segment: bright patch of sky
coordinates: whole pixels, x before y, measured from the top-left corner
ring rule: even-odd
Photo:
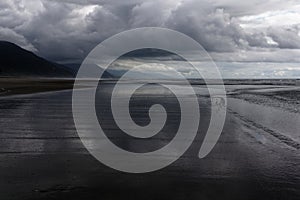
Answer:
[[[208,78],[212,78],[216,77],[212,73],[211,67],[211,63],[204,61],[196,61],[190,62],[195,66],[197,66],[197,70],[189,63],[185,61],[169,60],[154,60],[120,59],[111,66],[110,67],[111,73],[116,73],[121,70],[122,71],[133,70],[137,79],[141,73],[151,72],[151,73],[155,72],[159,74],[163,77],[169,77],[171,80],[170,73],[170,69],[174,69],[180,73],[187,78],[198,78],[202,75],[199,72],[207,75]],[[278,79],[284,79],[288,78],[295,79],[300,79],[300,63],[289,63],[267,62],[215,62],[221,74],[224,79],[261,79],[265,78]],[[143,66],[141,67],[134,67],[136,66]]]
[[[240,26],[247,29],[256,29],[272,27],[288,27],[300,24],[300,5],[299,5],[283,10],[278,10],[265,12],[257,15],[251,15],[247,16],[239,17]]]

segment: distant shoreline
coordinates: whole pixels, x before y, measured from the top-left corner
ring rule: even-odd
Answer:
[[[21,94],[28,94],[41,92],[56,91],[68,89],[72,89],[75,79],[73,78],[59,78],[37,77],[0,77],[0,97],[5,96]],[[223,81],[225,85],[263,85],[294,86],[300,86],[300,79],[225,79]],[[133,83],[139,83],[143,82],[154,83],[177,84],[179,85],[183,83],[181,80],[140,80],[136,79],[134,80],[128,80],[124,82],[128,84]],[[192,79],[188,81],[193,85],[205,85],[205,80],[200,80]],[[96,81],[98,79],[81,79],[84,87],[88,87],[90,82]],[[103,79],[99,81],[103,82],[101,83],[113,84],[117,82],[117,79]],[[216,81],[217,85],[221,82]]]
[[[72,79],[65,79],[55,78],[51,79],[45,78],[27,78],[5,77],[0,77],[0,97],[2,96],[6,96],[22,94],[28,94],[35,93],[52,91],[56,91],[68,89],[72,89],[73,87],[74,80]]]

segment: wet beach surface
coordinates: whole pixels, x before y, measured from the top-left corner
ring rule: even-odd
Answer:
[[[159,171],[143,174],[130,174],[117,171],[105,166],[88,153],[77,135],[72,116],[72,90],[0,98],[0,199],[101,199],[253,199],[300,199],[300,153],[299,126],[300,122],[299,99],[294,97],[299,93],[299,87],[291,86],[227,86],[228,94],[228,109],[226,121],[221,137],[212,152],[206,158],[198,159],[198,153],[209,122],[210,112],[210,104],[204,89],[199,90],[199,103],[201,111],[201,119],[199,133],[191,146],[185,154],[171,165]],[[139,144],[140,140],[133,139],[122,133],[116,128],[110,113],[107,109],[109,96],[107,91],[111,91],[111,85],[105,87],[97,93],[103,100],[96,108],[102,115],[99,119],[99,123],[103,122],[104,129],[113,142],[124,149],[139,152],[150,151],[161,147],[171,140],[178,127],[178,108],[173,96],[167,92],[152,86],[153,97],[136,95],[131,108],[133,119],[140,125],[145,125],[150,122],[147,116],[149,105],[161,101],[171,114],[164,133]],[[276,99],[272,100],[274,94]]]

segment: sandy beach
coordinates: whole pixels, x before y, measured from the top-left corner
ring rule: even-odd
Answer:
[[[196,139],[186,153],[179,159],[169,166],[159,171],[143,174],[130,174],[117,171],[107,167],[91,156],[82,144],[76,132],[72,116],[72,90],[67,90],[46,92],[23,95],[14,95],[0,98],[0,144],[0,199],[98,199],[164,199],[273,199],[300,199],[300,193],[300,130],[299,126],[300,120],[299,99],[300,87],[293,85],[227,85],[228,101],[228,108],[226,122],[220,139],[211,153],[202,160],[197,157],[210,116],[210,105],[203,86],[195,86],[195,91],[199,91],[199,103],[201,111],[201,119],[200,126]],[[172,96],[158,96],[159,92],[154,92],[153,98],[135,95],[131,109],[134,117],[140,125],[147,123],[147,115],[137,113],[147,113],[145,102],[149,104],[159,100],[168,108],[172,110],[165,132],[139,144],[140,140],[133,139],[123,134],[116,128],[110,112],[105,110],[110,101],[104,101],[96,107],[99,112],[104,113],[98,122],[103,122],[109,138],[116,144],[127,150],[136,151],[147,151],[159,148],[167,143],[172,138],[178,122],[178,112]],[[108,84],[103,88],[99,89],[97,95],[106,100],[107,91],[111,91],[112,85]],[[65,90],[69,85],[60,84]]]

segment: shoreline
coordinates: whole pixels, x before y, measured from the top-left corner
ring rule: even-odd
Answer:
[[[64,90],[67,89],[72,89],[76,78],[65,78],[31,77],[0,77],[0,97],[7,96],[23,94],[30,94],[43,92]],[[224,79],[223,81],[225,86],[236,85],[259,85],[268,86],[266,85],[275,86],[298,86],[299,79],[264,79],[266,80],[258,79]],[[176,84],[180,85],[183,83],[179,80],[143,80],[135,79],[133,80],[128,80],[124,81],[125,84],[132,83],[148,82],[150,83],[154,81],[155,83],[170,84]],[[96,79],[81,79],[83,87],[88,87],[89,83],[95,81],[99,81]],[[189,80],[192,85],[205,85],[204,80]],[[117,79],[102,79],[101,82],[107,84],[113,84],[117,82]],[[217,79],[216,82],[218,84],[220,83]]]

